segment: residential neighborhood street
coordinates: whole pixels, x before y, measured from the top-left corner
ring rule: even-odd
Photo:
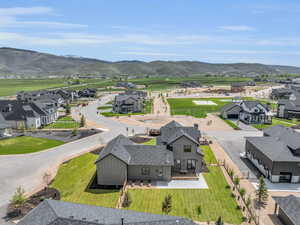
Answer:
[[[42,177],[47,172],[55,173],[55,172],[59,165],[65,161],[83,153],[97,148],[106,143],[115,137],[120,134],[127,135],[127,126],[129,131],[140,133],[144,132],[144,127],[127,125],[121,123],[116,121],[113,121],[97,114],[97,107],[103,105],[107,102],[107,97],[99,101],[90,104],[81,110],[81,113],[85,116],[86,120],[93,122],[95,128],[100,127],[104,127],[109,130],[107,131],[54,148],[37,153],[21,155],[4,155],[0,156],[0,214],[0,218],[4,217],[6,208],[5,207],[11,198],[17,187],[21,186],[29,193],[33,192],[43,185]],[[2,223],[7,224],[0,220],[0,225]]]

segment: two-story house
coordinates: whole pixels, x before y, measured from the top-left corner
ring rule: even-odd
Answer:
[[[123,113],[125,114],[130,113],[134,113],[141,112],[144,110],[144,106],[143,99],[135,95],[132,95],[120,94],[116,96],[114,101],[113,104],[113,112],[116,113]]]

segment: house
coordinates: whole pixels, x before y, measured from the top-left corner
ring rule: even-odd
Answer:
[[[9,123],[12,128],[16,129],[25,128],[29,129],[30,128],[39,128],[42,126],[50,124],[54,122],[58,118],[58,114],[57,107],[53,104],[55,103],[49,104],[37,101],[33,102],[28,102],[16,100],[0,100],[0,111],[7,123]]]
[[[144,109],[144,99],[141,98],[136,95],[132,95],[120,94],[116,96],[115,97],[113,104],[113,110],[111,110],[115,113],[124,113],[122,114],[133,113],[142,112]]]
[[[149,94],[145,91],[135,90],[127,90],[123,93],[120,94],[129,95],[134,95],[139,97],[140,98],[146,99],[148,95]]]
[[[107,144],[100,154],[96,162],[97,172],[97,181],[98,185],[111,186],[122,186],[126,180],[163,180],[167,181],[171,180],[171,169],[174,164],[173,155],[171,151],[167,150],[165,146],[154,146],[140,145],[136,144],[123,135],[119,135]]]
[[[221,116],[225,119],[238,119],[243,122],[247,124],[272,124],[272,114],[270,111],[268,106],[259,102],[260,101],[242,101],[240,102],[235,102],[227,104],[221,108]]]
[[[174,167],[172,171],[176,173],[188,173],[199,174],[203,169],[204,163],[203,158],[203,154],[199,146],[200,146],[199,142],[201,137],[201,134],[198,128],[198,125],[194,125],[194,127],[185,127],[175,121],[171,121],[171,122],[160,128],[160,136],[157,137],[157,144],[160,145],[166,146],[167,149],[173,152],[174,163]]]
[[[290,96],[293,92],[293,90],[286,88],[278,88],[276,89],[272,89],[272,91],[270,95],[270,98],[273,99],[277,100],[280,99],[289,99]]]
[[[5,120],[0,111],[0,138],[1,138],[5,137],[10,136],[10,131],[11,127],[9,123]]]
[[[297,94],[293,93],[295,94],[291,94],[289,99],[282,99],[278,101],[277,108],[277,117],[282,118],[289,119],[296,118],[300,119],[300,93]]]
[[[97,90],[95,89],[89,88],[85,88],[87,89],[83,89],[79,91],[78,92],[78,97],[85,98],[95,98],[97,93]]]
[[[300,134],[291,128],[287,128],[281,125],[276,125],[278,126],[271,127],[264,130],[264,137],[246,137],[246,155],[249,160],[253,163],[262,174],[272,182],[277,183],[300,183]]]
[[[178,173],[189,173],[197,176],[204,168],[203,154],[199,146],[200,132],[197,127],[185,127],[174,121],[161,128],[161,135],[157,139],[157,145],[153,146],[136,144],[126,137],[121,134],[109,142],[101,152],[98,159],[95,163],[97,168],[97,184],[103,186],[122,186],[126,181],[131,180],[162,181],[168,181],[172,180],[172,177]]]
[[[236,83],[232,83],[231,86],[231,92],[233,93],[244,92],[245,90],[245,86],[247,86],[247,84],[243,82],[238,82]]]
[[[227,104],[221,108],[221,114],[222,118],[227,119],[238,119],[239,117],[239,115],[242,109],[241,108],[239,105],[240,104],[234,103],[231,103]]]
[[[120,87],[128,89],[132,89],[136,88],[136,85],[130,82],[118,82],[116,85],[116,87]]]
[[[104,225],[132,225],[136,224],[166,225],[196,225],[193,221],[185,218],[173,216],[153,214],[120,209],[108,208],[96,206],[72,203],[68,202],[53,200],[45,200],[31,211],[22,219],[16,224],[21,225]]]
[[[185,81],[187,82],[182,82],[180,85],[180,87],[185,88],[198,88],[203,86],[198,82],[194,81]]]
[[[289,195],[285,197],[276,196],[272,196],[275,202],[275,207],[274,214],[277,215],[281,222],[285,225],[300,225],[300,197],[296,197],[295,195]]]

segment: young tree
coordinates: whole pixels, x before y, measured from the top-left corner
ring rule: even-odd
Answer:
[[[240,190],[240,194],[243,199],[244,199],[244,197],[246,193],[246,192],[245,188],[241,188]]]
[[[11,200],[11,204],[16,205],[16,206],[21,205],[26,202],[27,199],[25,195],[25,191],[20,185],[16,190],[16,191],[13,196]]]
[[[67,116],[68,115],[71,113],[71,108],[69,104],[67,104],[65,108]]]
[[[234,174],[234,173],[233,169],[230,169],[229,171],[229,175],[232,180],[233,180]]]
[[[80,127],[84,127],[86,125],[86,121],[84,116],[82,114],[80,122]]]
[[[166,214],[169,214],[171,212],[172,208],[172,197],[169,193],[165,198],[162,204],[162,212]]]
[[[76,128],[72,130],[72,136],[76,136],[78,132]]]
[[[130,206],[132,202],[131,198],[128,192],[125,192],[124,197],[123,204],[122,202],[122,207],[126,208]]]
[[[223,223],[222,219],[220,215],[218,219],[215,223],[215,225],[224,225],[224,221]]]
[[[240,182],[240,178],[237,176],[236,176],[233,181],[234,184],[237,188],[239,186]]]
[[[258,209],[260,210],[261,208],[265,208],[267,204],[268,198],[268,191],[263,177],[261,176],[259,180],[259,185],[257,190],[256,191],[256,204]]]

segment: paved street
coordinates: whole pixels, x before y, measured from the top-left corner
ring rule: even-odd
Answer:
[[[27,192],[32,192],[43,183],[42,180],[43,175],[47,172],[53,172],[64,160],[72,158],[85,152],[96,148],[106,143],[118,135],[121,134],[127,135],[127,126],[131,132],[134,128],[135,133],[140,133],[144,132],[145,128],[140,126],[134,126],[126,125],[116,121],[113,121],[107,118],[97,115],[97,107],[103,105],[107,102],[107,98],[104,99],[93,103],[82,109],[81,112],[88,121],[93,121],[95,127],[104,127],[108,129],[108,131],[82,139],[48,150],[36,153],[23,155],[14,155],[0,156],[0,218],[4,217],[4,212],[5,206],[11,198],[17,187],[21,185]],[[7,224],[2,220],[0,220],[0,224]]]

